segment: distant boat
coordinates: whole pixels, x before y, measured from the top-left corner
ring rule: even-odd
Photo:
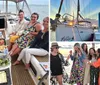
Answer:
[[[92,23],[91,22],[86,20],[81,16],[79,12],[80,12],[80,4],[79,0],[78,0],[77,13],[77,19],[75,20],[73,15],[71,15],[67,13],[66,12],[63,16],[62,15],[63,19],[62,21],[57,21],[57,17],[59,18],[60,16],[56,16],[56,19],[53,21],[51,18],[51,29],[54,30],[55,30],[56,34],[56,41],[93,41],[94,30],[92,26]],[[61,1],[58,13],[56,14],[60,15],[61,8],[62,6],[63,0],[61,0]],[[71,20],[67,17],[69,16],[73,18],[73,20]],[[82,20],[79,20],[79,16],[81,19]]]

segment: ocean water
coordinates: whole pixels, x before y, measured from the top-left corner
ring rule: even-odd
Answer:
[[[49,9],[48,5],[29,5],[29,7],[31,11],[31,13],[36,12],[39,14],[39,21],[42,22],[43,18],[49,16]],[[16,6],[14,5],[9,5],[8,8],[8,12],[11,12],[16,13]],[[29,18],[30,18],[31,15],[29,11],[25,5],[24,8],[25,9],[23,9],[25,13],[25,16]],[[0,6],[0,11],[5,11],[5,6],[1,5]],[[19,8],[22,9],[22,7]]]

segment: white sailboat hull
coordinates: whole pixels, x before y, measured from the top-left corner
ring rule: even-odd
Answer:
[[[57,25],[56,34],[56,40],[59,41],[85,41],[89,39],[93,33],[93,29],[88,27],[84,27],[80,26],[81,27],[77,26],[72,27],[74,26],[61,25]]]

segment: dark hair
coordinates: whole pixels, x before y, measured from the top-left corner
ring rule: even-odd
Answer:
[[[37,21],[39,17],[39,14],[35,12],[33,13],[32,12],[31,18],[32,16],[33,15],[37,15]]]
[[[97,51],[99,54],[98,58],[96,59],[99,59],[100,57],[100,48],[98,48]]]
[[[91,49],[95,52],[94,53],[96,52],[94,48],[91,48],[90,47],[89,52],[88,59],[91,60],[92,58],[92,54],[91,56],[90,51]],[[96,55],[94,55],[95,57],[96,59]]]
[[[1,38],[0,39],[0,40],[4,40],[4,45],[6,45],[6,43],[5,39]]]
[[[20,9],[19,12],[19,13],[23,12],[24,14],[24,11]]]
[[[82,50],[87,54],[88,54],[88,50],[86,42],[85,44],[84,42],[81,46]],[[86,50],[85,52],[84,47],[86,44]]]

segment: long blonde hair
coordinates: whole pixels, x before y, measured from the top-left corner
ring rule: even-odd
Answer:
[[[74,46],[75,47],[76,46],[80,51],[82,55],[83,53],[83,51],[79,43],[75,43]],[[78,55],[77,54],[77,51],[74,51],[74,56]]]

